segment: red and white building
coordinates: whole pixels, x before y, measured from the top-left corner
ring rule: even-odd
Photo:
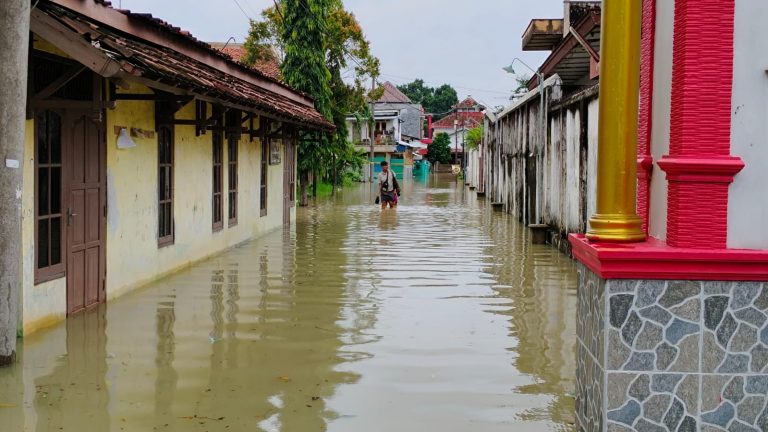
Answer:
[[[763,0],[629,0],[625,3],[604,2],[601,59],[601,121],[607,109],[629,113],[639,108],[637,144],[637,193],[626,196],[616,184],[633,171],[615,168],[635,165],[634,159],[612,158],[599,169],[597,214],[588,237],[573,235],[571,241],[574,255],[580,263],[577,322],[577,415],[580,431],[631,430],[689,431],[768,430],[768,165],[768,48],[768,3]],[[622,91],[616,70],[632,65],[632,51],[614,57],[618,43],[632,48],[633,28],[640,30],[640,19],[633,20],[642,3],[642,25],[639,106],[630,80]],[[634,150],[633,126],[613,129],[627,132],[621,137],[602,134],[607,124],[601,124],[600,157],[607,146]],[[610,237],[635,223],[634,215],[615,211],[636,203],[641,242]],[[628,96],[610,99],[617,89]],[[633,192],[634,180],[626,183]]]
[[[459,159],[463,158],[463,152],[466,147],[465,143],[467,132],[472,129],[481,125],[484,120],[483,110],[486,109],[470,96],[458,103],[455,107],[453,112],[432,124],[432,136],[433,140],[439,133],[445,133],[449,135],[452,154],[457,153]]]

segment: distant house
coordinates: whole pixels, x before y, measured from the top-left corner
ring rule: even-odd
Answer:
[[[445,133],[449,135],[451,144],[451,150],[452,154],[457,153],[456,159],[461,160],[464,152],[466,135],[468,131],[482,124],[484,120],[484,113],[485,107],[469,96],[454,107],[454,111],[447,116],[437,121],[432,125],[434,138],[441,133]]]
[[[248,68],[180,29],[149,15],[112,8],[107,1],[39,0],[32,10],[25,157],[20,166],[23,171],[22,212],[22,323],[25,334],[126,293],[146,283],[250,239],[291,223],[295,215],[296,149],[301,131],[334,131],[334,126],[315,110],[313,100],[259,69]]]
[[[420,104],[415,104],[391,82],[386,82],[381,85],[385,93],[374,104],[374,127],[372,132],[375,167],[380,162],[385,160],[391,163],[395,172],[405,177],[411,177],[414,157],[413,149],[417,149],[421,147],[420,141],[423,136],[423,110]],[[347,117],[348,137],[349,141],[357,145],[358,149],[370,152],[371,144],[368,124],[352,114]]]

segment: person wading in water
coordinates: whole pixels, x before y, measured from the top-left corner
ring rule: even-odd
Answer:
[[[389,204],[389,208],[395,208],[397,205],[397,198],[400,192],[400,188],[396,178],[395,173],[390,170],[388,162],[385,161],[381,163],[382,171],[378,174],[379,194],[381,206],[382,209],[386,209]]]

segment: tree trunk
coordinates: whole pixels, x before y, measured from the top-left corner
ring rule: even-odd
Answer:
[[[22,280],[21,275],[22,247],[21,234],[21,199],[25,135],[25,120],[29,43],[30,2],[26,0],[2,0],[0,4],[0,107],[0,183],[0,234],[3,244],[0,250],[0,366],[6,366],[15,362],[19,302],[21,295]]]

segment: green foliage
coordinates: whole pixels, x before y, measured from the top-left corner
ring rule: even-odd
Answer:
[[[483,138],[484,132],[484,125],[480,123],[480,125],[468,131],[466,137],[466,143],[467,147],[471,150],[476,150],[479,146]]]
[[[425,85],[424,80],[418,79],[410,83],[398,86],[398,89],[408,96],[413,102],[421,104],[424,108],[425,112],[436,114],[435,119],[436,121],[448,114],[459,102],[456,90],[451,86],[447,84],[434,88]]]
[[[249,34],[244,43],[245,55],[241,61],[247,65],[252,66],[257,63],[277,60],[275,50],[278,46],[279,38],[274,37],[277,33],[277,28],[274,22],[268,20],[262,21],[254,21],[250,21],[250,27]],[[282,52],[282,45],[280,45],[280,52]]]
[[[522,92],[527,91],[528,87],[528,83],[532,77],[524,75],[514,77],[517,84],[517,86],[513,93],[518,93]]]
[[[440,118],[444,117],[447,113],[453,109],[459,102],[456,90],[452,86],[445,84],[435,89],[432,99],[429,102],[430,109],[429,112],[441,114]]]
[[[262,59],[267,51],[283,53],[281,70],[286,83],[299,90],[307,93],[314,98],[317,110],[335,124],[337,130],[332,136],[306,137],[299,148],[299,173],[315,172],[317,180],[324,178],[340,180],[350,168],[360,164],[359,159],[347,138],[346,116],[350,113],[364,113],[368,111],[366,100],[368,94],[367,87],[363,84],[366,78],[378,76],[380,65],[379,60],[371,54],[370,46],[355,16],[345,9],[341,0],[279,0],[276,7],[269,7],[262,12],[262,20],[251,24],[251,29],[245,46],[247,50],[247,61],[254,62]],[[352,79],[344,79],[352,69]]]
[[[451,163],[450,136],[446,133],[439,133],[434,140],[428,147],[428,152],[426,156],[427,160],[433,163]]]

